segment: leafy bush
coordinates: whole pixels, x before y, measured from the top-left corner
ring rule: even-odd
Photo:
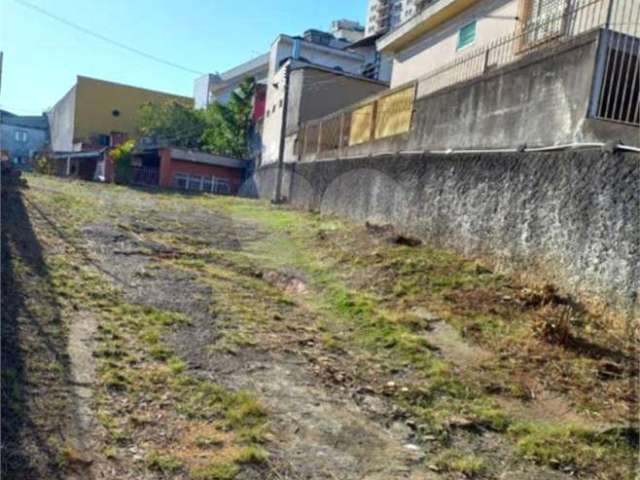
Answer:
[[[116,183],[127,184],[131,182],[133,176],[132,155],[132,151],[135,145],[134,141],[130,140],[112,150],[110,154],[114,164],[115,179]]]
[[[37,157],[34,163],[34,170],[38,173],[51,175],[55,173],[55,161],[47,156],[46,154],[42,154]]]

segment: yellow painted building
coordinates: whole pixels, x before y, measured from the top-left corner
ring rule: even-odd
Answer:
[[[161,103],[176,101],[189,106],[193,105],[192,98],[175,95],[82,76],[78,76],[76,84],[53,108],[49,114],[52,150],[57,151],[75,151],[106,146],[122,137],[135,137],[137,133],[137,125],[140,107],[147,103]]]

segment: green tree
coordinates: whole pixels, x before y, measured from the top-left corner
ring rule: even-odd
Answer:
[[[252,122],[253,102],[256,87],[254,77],[247,77],[231,95],[229,102],[225,105],[217,102],[212,105],[206,110],[205,115],[207,126],[202,138],[203,143],[202,148],[208,151],[219,154],[242,158],[246,158],[249,154],[249,135]]]
[[[194,110],[175,101],[163,104],[146,104],[141,109],[139,117],[139,130],[142,135],[159,137],[174,146],[189,148],[196,148],[218,154],[241,158],[246,158],[249,154],[249,136],[252,123],[253,101],[255,90],[255,79],[248,76],[231,95],[230,100],[224,105],[217,101],[205,110]]]
[[[207,126],[203,112],[199,111],[175,101],[162,104],[147,103],[141,107],[139,115],[139,129],[141,134],[147,136],[153,135],[165,140],[174,146],[189,148],[200,148],[202,144],[202,138]]]

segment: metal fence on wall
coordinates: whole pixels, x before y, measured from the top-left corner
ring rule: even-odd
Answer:
[[[521,59],[525,55],[548,48],[553,45],[569,40],[581,34],[607,24],[610,0],[550,0],[545,3],[545,13],[534,16],[526,12],[528,2],[524,2],[522,17],[514,33],[494,40],[484,47],[471,51],[452,62],[424,75],[418,79],[418,98],[458,83],[473,79]],[[640,10],[640,3],[635,0],[611,0],[611,6],[615,12],[609,20],[613,24],[615,19],[621,23],[624,8],[628,6],[630,10]]]
[[[606,55],[601,56],[597,80],[600,84],[596,100],[589,113],[593,117],[640,125],[640,65],[638,61],[640,46],[640,0],[546,0],[542,1],[523,2],[520,24],[513,34],[499,38],[421,77],[414,83],[364,102],[351,109],[305,124],[301,129],[297,151],[304,156],[361,144],[405,133],[410,130],[415,99],[481,76],[517,61],[529,54],[561,44],[583,33],[602,27],[606,33]],[[542,14],[532,15],[531,9],[535,3]]]
[[[411,125],[415,92],[415,83],[397,90],[393,90],[355,107],[321,119],[306,123],[301,129],[298,143],[301,155],[308,155],[366,143],[375,140],[393,136],[408,132]]]
[[[592,117],[638,125],[640,124],[640,0],[615,0],[608,16],[607,24],[609,28],[605,30],[601,47],[602,54],[599,59],[597,67],[598,74],[596,78],[599,95],[590,112]]]

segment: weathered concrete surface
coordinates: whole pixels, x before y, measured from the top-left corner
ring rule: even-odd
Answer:
[[[581,122],[586,116],[591,96],[593,76],[598,42],[596,33],[582,36],[559,49],[536,53],[496,73],[417,100],[412,133],[408,143],[409,149],[425,148],[434,149],[483,147],[488,148],[512,147],[521,144],[540,146],[572,142],[579,139],[583,141],[595,140],[581,138]]]
[[[564,43],[534,52],[509,65],[493,70],[482,76],[421,97],[419,87],[411,128],[408,133],[339,149],[305,154],[301,161],[311,161],[410,151],[438,151],[450,149],[492,149],[513,148],[523,145],[535,147],[584,142],[600,142],[613,141],[636,146],[640,141],[640,129],[634,125],[593,119],[588,116],[593,101],[597,104],[599,92],[596,76],[596,66],[603,35],[596,29]]]
[[[521,268],[582,295],[595,296],[608,302],[626,304],[637,294],[640,286],[640,155],[628,153],[605,154],[598,150],[568,152],[466,155],[403,155],[303,163],[288,166],[282,192],[294,206],[347,217],[360,222],[368,221],[393,224],[447,248],[452,248],[465,254],[482,256],[508,267]],[[276,168],[258,170],[256,176],[259,196],[272,199]]]

